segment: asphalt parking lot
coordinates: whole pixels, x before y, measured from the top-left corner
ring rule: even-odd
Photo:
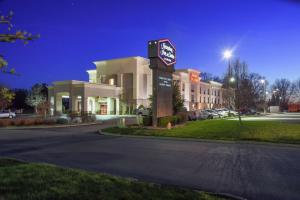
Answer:
[[[295,145],[250,144],[235,142],[207,142],[167,139],[125,137],[121,136],[105,136],[95,133],[102,125],[80,127],[25,130],[0,130],[0,156],[12,157],[29,161],[51,163],[66,167],[78,168],[88,170],[107,173],[120,176],[131,177],[146,181],[188,187],[212,192],[233,194],[249,199],[256,199],[273,200],[280,199],[295,200],[300,198],[300,147]]]

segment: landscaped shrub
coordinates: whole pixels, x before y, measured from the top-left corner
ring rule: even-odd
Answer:
[[[82,113],[81,114],[82,122],[86,122],[84,123],[89,122],[95,122],[96,120],[96,116],[93,114],[84,112]]]
[[[183,112],[179,113],[177,115],[171,116],[162,117],[158,119],[158,126],[161,127],[166,127],[169,122],[170,122],[172,126],[176,126],[175,125],[184,123],[188,120],[188,116],[186,112]]]
[[[71,112],[67,115],[71,118],[72,121],[74,118],[77,118],[81,116],[81,113],[77,112]]]
[[[48,125],[52,125],[56,124],[56,120],[54,119],[45,119],[44,122],[44,124]]]
[[[44,120],[42,119],[35,119],[34,122],[35,125],[40,125],[44,124]]]
[[[158,119],[158,126],[162,127],[166,127],[169,122],[174,126],[175,125],[178,123],[178,117],[176,116],[165,116],[167,117],[162,117]]]
[[[56,121],[57,124],[67,124],[68,123],[68,119],[64,118],[58,118]]]
[[[1,119],[0,122],[0,127],[11,126],[13,122],[12,121],[11,119]]]
[[[146,126],[151,126],[152,124],[152,116],[143,116],[143,125]]]
[[[184,123],[188,121],[188,113],[186,112],[181,112],[176,115],[178,118],[178,124],[180,124]]]
[[[19,120],[19,123],[15,125],[18,126],[24,126],[25,124],[25,119]]]

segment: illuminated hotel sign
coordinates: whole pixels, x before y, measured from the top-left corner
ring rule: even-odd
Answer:
[[[171,88],[172,84],[172,79],[168,77],[159,76],[158,79],[159,79],[158,83],[160,87],[167,87]]]
[[[176,56],[175,54],[176,50],[169,40],[165,39],[163,40],[159,40],[158,43],[158,56],[167,66],[174,65],[176,62]]]
[[[148,42],[148,56],[150,60],[150,64],[149,66],[152,71],[152,84],[153,88],[152,95],[152,118],[153,126],[157,126],[158,119],[162,117],[169,116],[173,116],[173,108],[172,103],[173,95],[172,97],[173,91],[173,79],[172,75],[174,71],[174,65],[176,62],[176,50],[175,48],[168,39],[160,39],[158,40],[153,40]]]
[[[195,72],[190,72],[190,81],[193,83],[199,83],[200,79],[199,78],[199,73]]]

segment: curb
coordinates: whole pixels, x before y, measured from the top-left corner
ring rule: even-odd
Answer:
[[[21,127],[23,126],[17,127],[8,127],[0,128],[0,132],[2,130],[19,130],[36,129],[45,129],[58,128],[62,128],[75,127],[82,126],[97,125],[101,125],[104,123],[102,122],[96,122],[94,123],[77,124],[61,125],[45,126],[30,126],[26,127],[26,126]]]
[[[101,135],[108,136],[123,137],[134,138],[153,139],[162,140],[179,141],[183,141],[205,143],[212,143],[231,144],[242,144],[261,145],[265,145],[277,147],[285,147],[296,148],[300,148],[300,144],[277,143],[276,143],[260,141],[248,141],[238,140],[234,141],[228,140],[216,140],[208,139],[188,138],[173,137],[161,136],[153,136],[133,135],[124,135],[116,133],[111,133],[103,132],[102,130],[98,130],[97,133]]]

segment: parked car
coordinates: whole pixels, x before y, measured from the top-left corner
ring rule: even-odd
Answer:
[[[145,116],[149,116],[151,112],[149,111],[152,111],[148,108],[142,108],[138,109],[135,109],[134,114],[139,115]]]
[[[7,111],[0,111],[0,118],[15,118],[16,116],[15,112]]]
[[[197,116],[196,111],[189,111],[188,114],[188,119],[189,121],[193,121],[197,120]]]
[[[214,110],[214,111],[219,114],[220,117],[228,117],[229,115],[229,110],[225,109],[218,109]]]
[[[257,110],[251,109],[241,109],[240,111],[242,115],[254,115],[259,114],[255,111]]]
[[[205,110],[202,110],[198,112],[197,117],[199,120],[212,119],[214,118],[212,114],[209,112]]]
[[[238,112],[235,111],[230,109],[224,108],[223,110],[226,114],[226,116],[238,116]]]
[[[211,119],[218,118],[222,117],[216,112],[216,111],[208,109],[204,110],[209,113],[211,115]]]

